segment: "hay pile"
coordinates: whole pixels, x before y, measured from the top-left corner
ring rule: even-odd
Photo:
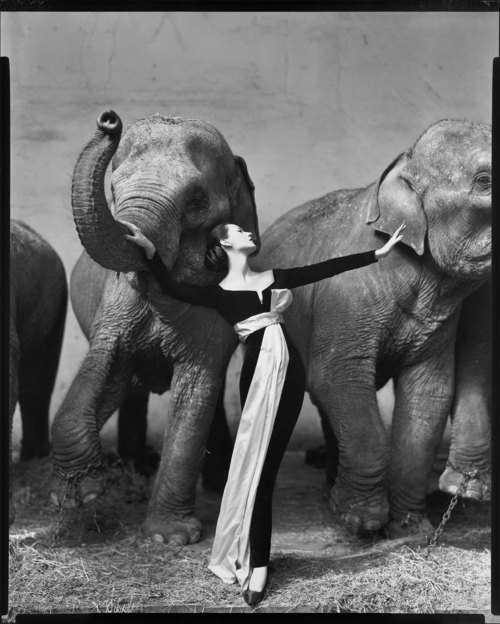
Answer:
[[[52,547],[42,540],[32,543],[12,543],[10,550],[10,604],[18,612],[78,611],[117,612],[145,611],[153,607],[167,608],[182,605],[196,605],[200,608],[215,607],[244,606],[238,587],[224,585],[207,570],[209,549],[202,553],[183,547],[174,548],[155,544],[135,535],[112,544],[70,548]],[[341,567],[330,561],[279,554],[273,558],[276,569],[267,599],[261,607],[277,607],[287,610],[307,606],[313,611],[334,612],[415,612],[426,613],[488,610],[490,588],[488,552],[465,551],[461,549],[440,547],[430,555],[403,547],[399,553],[392,553],[375,561],[366,561],[347,567]]]
[[[19,520],[11,527],[9,593],[10,615],[29,612],[111,612],[164,611],[181,606],[196,612],[230,607],[247,609],[238,586],[220,583],[207,569],[211,542],[206,540],[192,546],[176,547],[154,543],[141,534],[139,527],[145,513],[150,484],[132,471],[110,467],[111,486],[107,496],[81,509],[66,513],[62,519],[48,503],[47,488],[48,460],[40,460],[27,467],[16,468],[15,499]],[[474,507],[471,514],[458,506],[443,536],[443,544],[431,550],[398,546],[395,552],[353,551],[353,559],[309,555],[302,552],[272,552],[272,562],[276,569],[267,597],[260,609],[292,611],[297,609],[324,612],[488,612],[490,603],[490,565],[488,512],[482,507]]]
[[[482,553],[470,552],[455,548],[439,548],[426,557],[426,550],[415,551],[408,547],[402,547],[399,553],[391,553],[374,561],[358,562],[348,568],[342,566],[328,565],[312,562],[302,566],[301,571],[300,588],[294,584],[287,586],[285,574],[280,580],[272,601],[284,605],[299,604],[306,595],[308,604],[320,606],[322,612],[385,612],[424,613],[468,611],[483,610],[489,602],[490,582],[489,569],[490,555],[486,550]]]

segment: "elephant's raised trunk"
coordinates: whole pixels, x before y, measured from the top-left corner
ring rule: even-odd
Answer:
[[[136,271],[147,267],[142,250],[122,237],[128,230],[116,221],[110,211],[104,191],[104,178],[107,167],[119,144],[122,128],[121,119],[113,110],[102,112],[97,121],[98,131],[82,151],[74,170],[72,185],[72,203],[74,219],[79,237],[88,254],[103,267],[121,272]]]

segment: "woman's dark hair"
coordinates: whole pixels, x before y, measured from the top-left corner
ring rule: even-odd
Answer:
[[[209,234],[207,241],[207,249],[204,262],[206,268],[213,271],[220,272],[227,270],[228,266],[228,257],[220,242],[221,240],[226,238],[228,234],[227,226],[230,225],[227,223],[223,223],[214,227]]]

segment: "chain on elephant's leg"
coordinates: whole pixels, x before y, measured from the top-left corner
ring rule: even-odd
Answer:
[[[97,369],[92,366],[91,358],[87,357],[73,382],[54,420],[52,427],[52,444],[53,472],[50,497],[53,504],[59,507],[64,503],[65,508],[73,508],[88,503],[104,493],[107,480],[107,474],[104,465],[99,431],[118,406],[124,393],[129,376],[127,372],[118,372],[111,367]],[[67,486],[69,481],[74,485],[68,493]]]

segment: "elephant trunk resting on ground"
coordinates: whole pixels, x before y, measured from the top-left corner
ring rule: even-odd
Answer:
[[[9,356],[9,402],[10,436],[12,432],[12,423],[16,405],[19,400],[22,423],[21,461],[46,455],[49,451],[49,408],[59,362],[65,323],[67,300],[67,287],[65,271],[61,260],[49,243],[23,221],[11,220],[10,229],[10,333]],[[10,500],[9,521],[14,521],[14,508]],[[10,439],[9,446],[11,460],[12,448]]]
[[[205,284],[218,278],[203,267],[207,235],[217,223],[230,220],[253,232],[260,247],[260,243],[253,187],[243,158],[234,156],[221,134],[207,122],[156,115],[133,123],[121,139],[122,122],[113,111],[101,114],[95,136],[82,151],[73,175],[72,202],[77,229],[88,256],[101,265],[100,272],[86,254],[80,259],[72,281],[73,301],[90,327],[89,350],[56,415],[52,428],[54,470],[51,497],[54,503],[72,506],[94,499],[103,489],[99,430],[116,408],[132,395],[132,407],[143,411],[147,392],[163,393],[171,386],[172,396],[166,423],[161,460],[151,496],[144,528],[153,538],[178,543],[198,541],[202,528],[194,513],[195,491],[211,421],[228,362],[237,341],[232,329],[216,312],[165,297],[148,271],[142,251],[122,237],[126,230],[112,215],[105,199],[104,176],[108,164],[113,157],[111,184],[114,216],[136,224],[153,242],[175,279]]]
[[[487,401],[470,397],[488,395],[487,329],[478,326],[489,314],[485,304],[491,267],[491,133],[489,125],[444,120],[431,126],[409,151],[399,156],[384,172],[378,182],[362,189],[335,191],[284,214],[264,233],[262,250],[256,262],[258,268],[299,265],[376,247],[403,221],[407,224],[402,242],[386,261],[359,270],[355,277],[346,274],[294,291],[294,304],[286,313],[287,327],[305,362],[310,395],[320,412],[327,445],[328,473],[333,482],[330,501],[350,528],[374,530],[387,523],[390,536],[413,530],[429,531],[431,527],[425,517],[425,498],[428,479],[448,414],[453,411],[453,441],[450,457],[464,469],[481,469],[464,494],[487,499],[489,490],[488,464],[489,420]],[[387,437],[377,409],[376,391],[392,377],[395,383],[395,406],[390,441]],[[454,492],[460,475],[450,467],[441,480],[441,488]],[[457,343],[457,392],[454,371],[455,338],[463,299],[462,339]],[[479,366],[474,366],[474,339],[483,332]]]

